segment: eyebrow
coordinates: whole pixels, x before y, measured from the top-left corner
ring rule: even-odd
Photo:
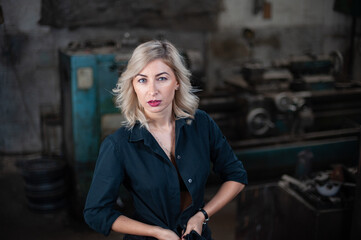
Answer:
[[[170,75],[170,74],[166,72],[162,72],[155,75],[157,77],[164,74]],[[142,74],[138,74],[135,76],[148,77],[147,75]]]
[[[147,77],[147,76],[142,74],[138,74],[135,76]]]
[[[156,74],[156,77],[161,75],[165,74],[169,75],[170,74],[166,72],[163,72]]]

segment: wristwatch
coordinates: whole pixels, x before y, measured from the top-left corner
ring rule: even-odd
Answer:
[[[209,217],[207,212],[202,208],[200,208],[199,211],[202,212],[205,217],[204,223],[202,224],[206,224],[209,220]]]

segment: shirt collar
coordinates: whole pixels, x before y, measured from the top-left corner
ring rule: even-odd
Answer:
[[[141,127],[140,123],[138,121],[130,131],[129,142],[135,142],[143,140],[148,140],[149,138],[149,132],[145,127]],[[176,120],[176,124],[175,129],[176,127],[176,133],[180,132],[178,131],[191,119],[185,118],[181,118]]]
[[[129,142],[133,142],[140,141],[144,139],[144,133],[146,130],[146,128],[141,126],[139,122],[138,122],[133,126],[134,127],[130,129]]]

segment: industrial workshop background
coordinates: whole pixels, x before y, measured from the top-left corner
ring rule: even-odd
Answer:
[[[361,239],[361,178],[360,174],[361,130],[361,1],[356,0],[90,0],[0,0],[0,239],[103,239],[104,237],[88,229],[82,220],[81,213],[101,141],[118,127],[123,117],[114,106],[111,92],[132,51],[139,43],[152,39],[168,39],[181,50],[192,73],[192,82],[200,99],[200,108],[210,114],[220,127],[248,171],[250,184],[231,204],[214,217],[210,224],[216,240],[267,239]],[[131,201],[125,189],[121,189],[119,207],[130,209]],[[219,179],[211,174],[206,189],[210,195],[219,184]],[[113,233],[107,239],[120,239],[121,235]]]

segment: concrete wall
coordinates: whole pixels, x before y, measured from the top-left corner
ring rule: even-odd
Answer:
[[[250,59],[259,59],[267,64],[273,59],[306,52],[327,53],[332,50],[346,51],[349,41],[349,27],[351,23],[351,18],[332,11],[333,1],[325,0],[269,0],[272,6],[270,19],[264,19],[261,12],[255,15],[253,11],[254,0],[223,0],[223,9],[219,15],[217,31],[213,32],[191,31],[174,31],[167,29],[152,30],[148,29],[133,29],[129,32],[134,36],[146,36],[150,38],[162,34],[179,47],[206,50],[207,89],[212,90],[216,86],[222,83],[222,72]],[[94,28],[86,27],[71,30],[67,29],[56,29],[38,24],[41,8],[41,0],[4,0],[0,3],[2,8],[4,17],[4,23],[0,25],[0,42],[1,46],[0,77],[0,153],[15,153],[38,152],[42,150],[40,127],[40,109],[44,106],[49,105],[58,109],[60,105],[60,95],[57,52],[59,48],[66,47],[70,41],[121,39],[126,31],[111,26]],[[243,28],[251,28],[255,33],[255,38],[252,47],[242,36]]]

